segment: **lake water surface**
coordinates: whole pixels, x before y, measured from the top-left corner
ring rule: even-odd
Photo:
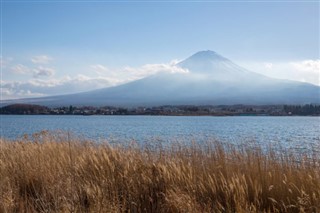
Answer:
[[[42,130],[60,130],[69,131],[76,135],[82,135],[87,138],[97,140],[107,139],[108,141],[117,143],[126,142],[134,140],[140,143],[157,141],[161,141],[167,143],[173,141],[195,141],[199,142],[217,139],[230,143],[255,142],[261,144],[280,144],[285,147],[304,150],[319,149],[320,143],[320,117],[289,117],[251,116],[216,117],[208,116],[80,116],[32,115],[1,115],[0,119],[1,137],[12,139],[18,138],[24,134],[30,134],[38,132]]]

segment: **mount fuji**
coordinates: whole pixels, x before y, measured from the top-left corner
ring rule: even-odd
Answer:
[[[256,105],[265,104],[299,104],[320,103],[320,87],[312,84],[286,80],[275,79],[247,70],[215,52],[207,50],[198,52],[186,59],[175,65],[187,71],[173,73],[163,72],[121,85],[82,93],[49,97],[4,101],[3,104],[20,103],[29,103],[50,106],[64,106],[68,105],[83,106],[124,106],[128,107],[135,106],[181,105],[209,105],[232,104],[252,104]]]

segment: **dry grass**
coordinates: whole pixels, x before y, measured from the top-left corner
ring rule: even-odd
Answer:
[[[267,152],[245,146],[239,147],[226,146],[216,142],[211,142],[204,145],[194,144],[190,146],[175,144],[165,149],[160,146],[146,146],[142,148],[133,144],[125,147],[113,146],[104,143],[99,145],[78,139],[71,139],[65,134],[41,132],[30,139],[26,138],[15,141],[1,140],[0,145],[0,212],[320,212],[320,158],[314,155],[310,160],[310,156],[300,156],[290,153],[277,153],[271,150]]]

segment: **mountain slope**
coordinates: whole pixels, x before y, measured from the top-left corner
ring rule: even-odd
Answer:
[[[159,73],[142,79],[118,86],[96,90],[88,92],[69,95],[32,99],[25,99],[14,102],[25,102],[50,106],[71,105],[84,105],[101,106],[105,105],[122,106],[150,106],[170,104],[193,104],[197,105],[204,104],[295,104],[320,103],[320,87],[310,84],[286,80],[273,79],[247,70],[237,65],[228,59],[223,57],[212,51],[201,51],[181,62],[177,65],[189,71],[185,73]]]

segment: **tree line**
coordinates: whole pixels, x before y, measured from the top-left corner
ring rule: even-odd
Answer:
[[[284,110],[287,114],[298,115],[320,115],[320,105],[307,104],[305,105],[284,105]]]

